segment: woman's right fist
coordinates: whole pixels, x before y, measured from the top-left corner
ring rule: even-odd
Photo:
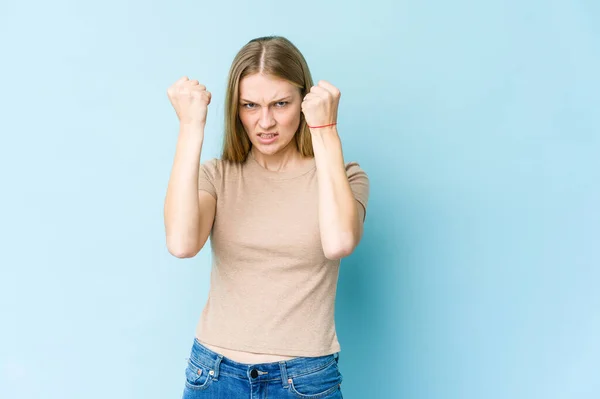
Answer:
[[[189,80],[186,75],[175,82],[172,86],[168,88],[167,93],[170,101],[179,119],[180,123],[185,124],[196,124],[204,126],[206,121],[208,105],[211,100],[211,93],[207,91],[204,85],[199,84],[198,80]]]

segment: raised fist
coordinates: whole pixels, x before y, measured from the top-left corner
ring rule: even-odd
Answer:
[[[170,101],[178,117],[181,124],[197,124],[201,126],[205,126],[208,106],[211,100],[211,93],[207,91],[205,86],[199,83],[198,80],[191,80],[184,76],[175,82],[172,86],[168,88],[167,93]]]

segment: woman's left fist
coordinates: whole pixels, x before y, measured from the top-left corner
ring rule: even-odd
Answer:
[[[327,81],[320,80],[316,86],[312,86],[309,93],[305,96],[301,105],[306,122],[309,126],[319,126],[331,124],[337,122],[337,114],[339,102],[341,94],[338,89]]]

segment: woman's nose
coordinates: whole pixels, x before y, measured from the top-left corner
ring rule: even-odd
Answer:
[[[259,124],[262,129],[267,129],[273,125],[274,123],[274,119],[273,119],[271,110],[267,106],[266,108],[262,108],[260,117]]]

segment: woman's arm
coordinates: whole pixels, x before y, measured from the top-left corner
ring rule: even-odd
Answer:
[[[170,253],[179,258],[193,257],[203,246],[207,239],[215,216],[216,200],[208,193],[199,190],[199,166],[204,136],[204,130],[206,122],[207,108],[211,100],[211,93],[196,80],[189,80],[188,76],[183,76],[172,85],[167,91],[169,99],[174,108],[180,122],[180,127],[175,156],[164,202],[164,221],[167,247]]]
[[[181,124],[175,156],[164,202],[164,220],[166,235],[166,242],[168,250],[171,254],[179,258],[187,258],[195,256],[204,245],[208,238],[215,214],[216,200],[207,192],[198,190],[199,164],[204,137],[204,128],[200,126],[187,125]]]
[[[348,179],[344,162],[341,143],[336,127],[331,127],[311,129],[313,148],[317,170],[319,198],[318,202],[320,235],[325,255],[328,259],[339,259],[350,255],[358,244],[362,236],[364,211],[361,204],[354,197]]]

